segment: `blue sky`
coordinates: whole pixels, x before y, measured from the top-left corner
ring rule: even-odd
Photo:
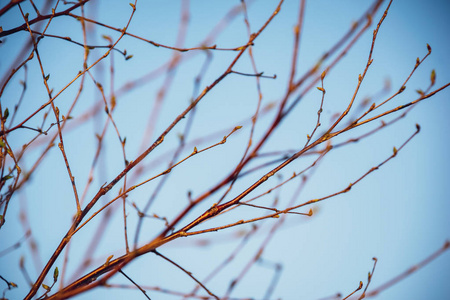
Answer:
[[[365,284],[375,256],[378,262],[369,290],[382,284],[439,249],[449,237],[450,219],[448,134],[450,105],[448,89],[415,106],[403,119],[364,140],[334,150],[317,165],[297,199],[301,203],[337,192],[383,161],[414,133],[417,122],[422,130],[396,157],[353,187],[350,192],[305,208],[300,212],[315,211],[311,218],[291,214],[263,251],[262,260],[282,265],[280,279],[270,299],[320,299],[337,293],[350,294],[362,280]],[[380,30],[373,54],[373,61],[356,100],[358,105],[369,95],[378,104],[398,90],[414,66],[416,58],[425,56],[428,42],[433,50],[408,83],[404,92],[387,105],[392,108],[418,98],[416,90],[428,87],[432,69],[437,73],[435,88],[450,82],[449,4],[445,1],[418,1],[394,1]],[[175,169],[149,212],[173,219],[187,203],[186,195],[189,190],[195,198],[224,177],[239,160],[248,141],[251,125],[245,121],[254,113],[258,97],[255,78],[232,74],[209,92],[196,109],[188,141],[196,141],[180,157],[188,155],[194,146],[201,149],[217,142],[235,126],[242,125],[242,129],[230,137],[226,143],[192,158]],[[188,104],[195,91],[194,80],[206,58],[205,51],[181,52],[183,61],[177,69],[154,123],[149,122],[157,95],[167,77],[165,73],[123,94],[117,91],[128,82],[135,82],[170,59],[175,52],[125,36],[116,46],[134,56],[126,62],[118,52],[113,52],[114,86],[109,81],[110,56],[92,69],[92,77],[103,85],[108,96],[112,87],[118,93],[117,106],[113,115],[122,137],[126,137],[127,159],[133,160],[159,135]],[[22,298],[29,289],[18,267],[21,255],[34,279],[67,230],[75,209],[73,194],[61,154],[55,146],[25,188],[12,198],[4,227],[0,230],[1,250],[14,243],[24,234],[18,214],[26,210],[39,251],[39,259],[34,261],[27,245],[0,257],[0,274],[19,285],[18,289],[7,292],[6,298]],[[373,2],[320,0],[307,2],[298,58],[297,78],[317,62],[318,58],[341,37]],[[298,1],[286,0],[275,19],[256,40],[253,51],[258,71],[277,76],[276,80],[261,78],[262,104],[277,103],[285,93],[292,58],[293,30],[298,12]],[[240,242],[239,232],[252,230],[250,225],[173,241],[159,250],[201,279],[225,259]],[[329,125],[333,114],[343,111],[354,92],[358,76],[365,68],[374,28],[387,4],[383,3],[375,17],[373,25],[324,80],[326,93],[322,119],[323,126]],[[446,252],[430,264],[379,295],[376,299],[443,299],[449,296],[450,256]],[[181,1],[137,1],[137,11],[127,31],[165,45],[176,45]],[[306,94],[260,153],[301,149],[315,124],[322,94],[314,88]],[[86,183],[97,145],[95,133],[100,133],[105,123],[105,114],[64,132],[65,145],[80,195]],[[83,47],[47,37],[38,44],[51,87],[58,92],[82,69]],[[142,284],[180,291],[190,291],[195,283],[182,272],[154,255],[147,254],[125,268],[125,273]],[[197,46],[237,1],[190,1],[190,16],[183,47]],[[114,129],[110,125],[91,188],[87,192],[86,201],[93,197],[101,185],[112,180],[124,168],[122,150]],[[261,221],[258,231],[231,264],[206,286],[219,295],[224,295],[230,281],[237,276],[255,253],[277,220]],[[267,264],[254,265],[233,291],[232,297],[262,299],[275,271]],[[142,181],[164,170],[169,152],[178,144],[178,134],[183,132],[188,120],[183,120],[145,162],[143,173],[131,172],[129,180]],[[124,250],[122,207],[117,210],[93,255],[97,267],[111,254],[119,257]],[[86,5],[87,16],[118,28],[125,26],[131,12],[128,2],[97,1]],[[38,64],[35,59],[28,63],[28,89],[15,121],[15,125],[47,100]],[[101,215],[74,236],[70,251],[71,255],[65,280],[69,281],[80,264],[96,227],[102,222]],[[224,48],[243,46],[248,38],[242,14],[238,14],[212,43]],[[200,90],[209,85],[226,69],[237,53],[229,51],[212,51],[212,60],[200,83]],[[0,70],[2,78],[29,33],[22,32],[2,40]],[[89,76],[85,81],[82,95],[72,114],[74,121],[102,100]],[[250,197],[262,193],[310,164],[313,158],[309,155],[292,163],[257,189]],[[248,8],[251,30],[255,31],[268,19],[277,1],[253,1]],[[68,16],[52,21],[47,33],[83,40],[78,22]],[[244,207],[201,225],[204,229],[265,214],[254,208]],[[257,205],[270,206],[276,197],[280,208],[286,207],[300,183],[298,179],[263,198]],[[12,110],[20,95],[19,81],[25,74],[18,72],[1,95],[2,108]],[[100,289],[75,299],[107,298],[120,300],[126,295],[144,298],[141,293],[124,289]],[[156,180],[130,193],[128,199],[142,209],[160,181]],[[251,174],[236,183],[225,199],[230,200],[269,171],[269,166]],[[164,226],[163,221],[146,220],[139,241],[141,245],[151,240]],[[118,37],[117,32],[99,27],[89,27],[88,44],[95,45],[108,43],[100,36]],[[28,170],[41,154],[46,138],[39,137],[22,162],[23,170]],[[63,92],[54,103],[64,112],[68,110],[80,83],[80,79]],[[187,224],[213,204],[224,193],[223,189],[187,215],[181,224]],[[22,129],[11,133],[8,140],[17,150],[36,133]],[[0,24],[5,30],[21,24],[20,13],[16,7],[0,18]],[[272,111],[260,117],[255,130],[255,141],[264,133],[275,115]],[[333,144],[358,136],[376,127],[378,123],[359,128],[334,139]],[[233,69],[245,73],[254,72],[246,52]],[[132,243],[136,226],[136,212],[128,205],[129,238]],[[89,64],[104,55],[105,49],[90,50]],[[180,299],[163,293],[147,291],[152,299]],[[149,123],[155,125],[146,145],[140,145]],[[41,113],[26,124],[33,127],[40,126],[43,117]],[[129,283],[117,274],[112,283]],[[392,90],[380,94],[387,80]],[[23,3],[23,9],[33,15],[31,5]],[[118,193],[117,186],[102,204]],[[385,117],[386,123],[398,114]],[[62,257],[55,264],[61,268]],[[44,129],[54,120],[48,119]]]

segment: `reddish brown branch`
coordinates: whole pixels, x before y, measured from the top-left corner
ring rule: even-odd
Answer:
[[[70,14],[68,13],[79,7],[90,1],[91,0],[82,0],[65,10],[57,13],[53,12],[52,14],[44,15],[39,15],[35,18],[19,26],[9,30],[5,30],[1,32],[0,33],[0,37],[2,37],[10,35],[17,32],[27,30],[28,26],[30,26],[41,21],[50,19],[56,17],[64,16]],[[7,7],[5,8],[10,9],[13,6],[21,2],[23,2],[19,0],[19,1],[11,1]],[[5,7],[0,11],[1,16],[3,9],[4,11]],[[16,2],[10,7],[8,6],[10,6],[12,2]]]

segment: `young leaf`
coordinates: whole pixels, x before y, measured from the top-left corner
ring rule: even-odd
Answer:
[[[106,40],[110,43],[112,43],[113,42],[111,37],[107,35],[102,35],[101,37]]]
[[[3,117],[4,121],[6,121],[6,119],[7,119],[9,115],[9,111],[7,107],[4,112]]]
[[[3,177],[2,176],[1,181],[5,181],[14,177],[11,175],[7,175]]]
[[[56,282],[59,275],[59,272],[58,267],[55,267],[54,273],[53,276],[54,282]]]

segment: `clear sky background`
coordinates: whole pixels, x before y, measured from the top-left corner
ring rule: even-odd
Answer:
[[[417,122],[422,130],[396,157],[353,187],[351,192],[329,199],[311,207],[315,213],[311,218],[291,214],[265,249],[262,258],[268,264],[255,264],[233,291],[232,297],[262,299],[274,275],[271,263],[278,263],[283,267],[271,299],[320,299],[340,293],[346,295],[353,291],[373,267],[372,257],[378,257],[378,261],[369,291],[416,264],[441,247],[450,237],[450,165],[448,137],[450,126],[450,93],[448,89],[414,107],[403,119],[364,140],[333,151],[315,168],[297,199],[300,203],[339,191],[391,155],[394,147],[398,147],[414,133]],[[436,70],[436,88],[450,82],[449,1],[399,1],[394,1],[380,30],[373,54],[373,63],[358,95],[355,110],[367,95],[378,104],[398,90],[414,66],[416,58],[426,56],[428,43],[434,50],[412,77],[403,93],[388,105],[394,107],[417,99],[417,90],[429,86],[431,70]],[[188,146],[180,157],[188,156],[194,145],[201,149],[217,142],[236,125],[244,126],[224,144],[191,159],[173,171],[150,212],[173,219],[187,202],[187,191],[195,198],[225,176],[239,160],[247,143],[251,125],[246,120],[254,113],[257,101],[255,78],[231,74],[208,94],[198,107],[188,140],[203,139]],[[0,230],[0,251],[15,243],[25,233],[19,218],[20,211],[26,211],[38,249],[38,258],[33,259],[27,241],[18,249],[0,256],[0,275],[18,284],[19,288],[6,292],[6,298],[21,299],[29,290],[18,265],[22,255],[31,278],[35,278],[66,232],[75,210],[72,190],[59,149],[55,146],[25,189],[16,193],[10,202],[5,225]],[[115,72],[114,87],[109,82],[110,57],[92,69],[92,76],[103,85],[107,95],[114,89],[118,95],[114,119],[126,144],[127,158],[133,161],[142,151],[141,143],[158,93],[166,77],[166,72],[124,94],[117,92],[128,82],[134,82],[166,62],[176,52],[125,36],[116,47],[134,56],[127,61],[117,52],[113,52]],[[298,57],[298,79],[338,40],[373,2],[369,1],[339,1],[315,0],[306,2],[306,11]],[[278,75],[276,79],[260,79],[264,105],[279,100],[285,94],[291,63],[294,26],[297,20],[299,1],[286,0],[277,16],[255,42],[253,52],[258,70],[266,75]],[[201,279],[225,259],[240,242],[239,233],[251,230],[251,225],[174,241],[159,250]],[[326,97],[322,121],[324,128],[336,112],[342,112],[353,94],[359,74],[364,70],[372,38],[372,31],[387,5],[385,1],[375,17],[371,28],[325,78]],[[450,255],[448,251],[433,262],[380,294],[376,299],[447,299],[450,295]],[[128,31],[164,45],[176,45],[182,1],[140,1]],[[204,50],[181,52],[183,59],[164,98],[149,145],[188,104],[195,90],[193,82],[206,58]],[[283,123],[261,153],[302,148],[315,123],[322,93],[313,88]],[[46,36],[39,46],[51,87],[58,92],[82,69],[83,47]],[[83,191],[97,146],[96,133],[100,133],[105,122],[105,114],[65,132],[65,145],[79,190]],[[126,266],[124,271],[140,284],[187,292],[196,285],[187,275],[151,253]],[[238,1],[201,1],[191,0],[190,15],[183,47],[197,46]],[[262,243],[276,220],[264,220],[249,243],[218,277],[206,285],[218,295],[222,295]],[[104,154],[99,160],[92,186],[87,193],[87,202],[103,183],[111,181],[123,168],[122,149],[111,125],[105,137]],[[120,205],[92,256],[97,267],[111,254],[119,256],[124,252],[122,210]],[[91,1],[86,6],[86,16],[118,28],[125,26],[131,11],[128,1]],[[13,124],[18,123],[47,100],[38,64],[35,59],[28,63],[27,92]],[[163,171],[170,156],[160,156],[177,147],[177,134],[184,131],[184,120],[156,151],[144,161],[146,167],[136,183]],[[65,280],[73,279],[96,227],[101,221],[101,217],[78,232],[70,249],[71,256]],[[224,48],[243,46],[249,38],[242,14],[238,14],[212,43]],[[0,46],[0,73],[3,78],[29,34],[22,32],[2,39]],[[229,51],[212,51],[212,61],[200,82],[200,91],[224,72],[237,53]],[[257,31],[279,2],[260,0],[249,3],[248,14],[252,31]],[[47,33],[83,41],[78,21],[63,16],[52,21]],[[88,76],[81,98],[73,113],[74,121],[103,100]],[[139,291],[101,288],[74,299],[145,299]],[[293,163],[249,196],[261,193],[309,165],[313,158],[307,157]],[[24,79],[23,71],[15,75],[1,97],[2,108],[12,111],[21,94],[19,81]],[[258,205],[270,206],[277,196],[279,209],[288,203],[300,183],[298,179],[265,197]],[[252,208],[244,208],[200,226],[207,228],[266,213]],[[157,180],[130,193],[128,200],[142,208],[157,185]],[[117,32],[99,27],[89,27],[88,45],[107,45],[102,35],[118,38]],[[22,170],[28,170],[39,157],[48,138],[39,137],[22,162]],[[268,171],[269,167],[252,174],[237,183],[225,199],[230,200]],[[146,220],[139,244],[150,241],[163,227],[161,220]],[[56,104],[63,113],[67,111],[79,87],[79,80],[57,98]],[[16,6],[0,18],[0,25],[6,30],[24,23]],[[17,150],[36,133],[22,129],[11,134],[8,141]],[[221,197],[222,190],[182,220],[186,225]],[[274,116],[273,111],[261,117],[255,130],[255,141],[267,128]],[[358,136],[376,127],[378,122],[336,138],[333,144]],[[247,52],[235,67],[235,72],[254,73]],[[127,205],[131,243],[136,229],[136,212]],[[175,296],[149,290],[150,299],[181,299]],[[91,50],[89,64],[104,55],[105,49]],[[27,126],[41,126],[42,114],[28,121]],[[34,18],[32,7],[25,1],[21,7]],[[117,274],[112,282],[129,284]],[[388,80],[392,90],[380,94]],[[212,139],[203,138],[219,131]],[[386,123],[398,115],[386,117]],[[55,120],[49,118],[43,128]],[[62,257],[55,264],[62,267]],[[46,283],[51,285],[51,273]]]

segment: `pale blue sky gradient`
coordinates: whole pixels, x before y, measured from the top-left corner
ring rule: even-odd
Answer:
[[[325,196],[340,190],[391,155],[415,130],[415,123],[421,124],[421,132],[392,160],[352,188],[350,192],[325,201],[312,207],[316,213],[310,218],[292,214],[265,249],[262,259],[283,265],[281,275],[271,299],[320,299],[337,293],[350,294],[362,280],[365,284],[373,265],[372,257],[378,257],[378,262],[369,291],[422,260],[442,246],[450,237],[450,157],[448,153],[450,121],[450,89],[414,106],[405,118],[363,141],[337,149],[324,158],[313,173],[299,196],[298,203]],[[427,42],[433,48],[432,53],[414,75],[403,93],[388,105],[394,107],[417,99],[416,89],[424,89],[429,85],[431,69],[436,69],[436,88],[450,82],[449,1],[400,1],[394,1],[380,30],[373,56],[374,60],[356,101],[375,94],[390,80],[391,91],[372,101],[379,103],[399,88],[414,66],[415,60],[427,53]],[[250,133],[250,123],[241,123],[254,112],[257,99],[255,78],[232,74],[211,91],[198,106],[189,140],[239,125],[245,126],[223,145],[193,158],[174,170],[151,211],[172,220],[186,203],[187,190],[196,197],[225,176],[241,157]],[[0,231],[0,251],[18,240],[24,231],[18,218],[21,208],[26,207],[42,263],[46,262],[69,227],[69,221],[75,210],[72,190],[59,150],[55,147],[34,176],[26,191],[15,194],[10,203],[5,226]],[[307,2],[298,62],[298,77],[315,64],[318,58],[344,34],[349,27],[370,5],[371,1],[341,1],[316,0]],[[292,54],[293,30],[297,17],[299,1],[286,0],[279,14],[255,42],[253,50],[258,70],[266,75],[277,74],[277,79],[260,79],[264,105],[277,100],[285,94]],[[250,230],[251,226],[242,227],[180,240],[164,246],[160,251],[202,279],[241,242],[234,236],[238,230]],[[375,17],[373,26],[338,65],[325,78],[326,97],[322,119],[325,127],[333,114],[343,110],[353,94],[359,73],[364,70],[372,37],[372,31],[386,6],[386,2]],[[126,150],[128,159],[133,160],[141,153],[140,143],[158,91],[165,78],[161,76],[119,98],[114,117],[122,136],[127,138]],[[380,294],[376,299],[449,299],[450,257],[448,251],[427,266]],[[141,1],[129,29],[133,33],[166,45],[175,45],[180,15],[180,1]],[[313,88],[283,123],[261,152],[302,148],[315,123],[321,93]],[[126,62],[118,52],[113,52],[115,63],[115,88],[141,77],[170,58],[174,52],[126,36],[117,46],[134,56]],[[202,51],[178,68],[165,100],[151,140],[155,139],[189,103],[194,87],[193,81],[206,57]],[[83,48],[47,37],[38,45],[52,86],[57,92],[82,69]],[[182,272],[152,254],[147,254],[126,267],[124,271],[141,284],[188,292],[196,284]],[[105,115],[65,134],[65,145],[79,190],[84,188],[97,144],[93,133],[101,133]],[[188,47],[196,46],[227,12],[241,1],[192,1],[190,5],[190,20],[184,45]],[[250,243],[221,274],[206,286],[218,295],[222,295],[265,238],[274,221],[266,220]],[[19,288],[5,293],[9,299],[21,299],[29,290],[18,268],[20,256],[26,256],[25,264],[33,280],[38,274],[26,246],[0,257],[0,275],[18,284]],[[88,201],[103,183],[111,181],[123,168],[122,152],[112,126],[106,135],[105,156],[100,159],[93,186],[88,193]],[[123,27],[132,11],[127,1],[94,1],[86,6],[87,15],[115,27]],[[256,264],[232,293],[232,297],[262,299],[273,274],[273,269]],[[122,214],[118,212],[93,255],[99,266],[111,254],[119,257],[124,251]],[[28,91],[15,124],[47,100],[38,65],[34,59],[28,65]],[[214,42],[219,47],[235,47],[245,44],[248,38],[241,13]],[[78,266],[99,218],[74,236],[66,282]],[[6,38],[0,46],[0,73],[3,77],[17,49],[30,36],[25,31]],[[214,51],[212,63],[201,80],[200,89],[211,84],[228,66],[237,53]],[[276,6],[278,2],[261,0],[249,4],[248,11],[252,31],[258,30]],[[54,19],[47,33],[66,36],[82,43],[78,22],[67,17]],[[99,289],[73,299],[143,299],[141,292],[117,289]],[[102,99],[91,80],[87,77],[83,95],[73,114],[79,116]],[[263,214],[249,207],[199,226],[205,228]],[[18,82],[24,77],[19,71],[2,96],[2,108],[12,108],[20,93]],[[298,179],[278,192],[274,192],[258,204],[269,206],[277,195],[281,205],[288,203],[299,183]],[[184,132],[184,120],[155,152],[143,162],[147,164],[178,144],[176,133]],[[239,181],[225,199],[230,200],[271,169],[265,168]],[[142,208],[156,186],[156,181],[130,193],[128,200],[135,202]],[[163,227],[163,222],[152,220],[144,223],[139,244],[149,242]],[[109,58],[94,68],[92,73],[109,94]],[[66,112],[79,86],[75,83],[55,101],[61,111]],[[0,19],[4,31],[21,24],[20,14],[15,7]],[[293,163],[281,172],[283,180],[312,163],[311,156]],[[35,133],[22,129],[8,139],[16,150]],[[219,199],[221,191],[186,217],[181,224],[188,223]],[[117,38],[117,33],[97,27],[96,35],[89,38],[89,44],[105,44],[102,33]],[[271,112],[260,119],[255,132],[256,141],[274,118]],[[359,135],[377,126],[378,122],[337,138],[333,144]],[[252,74],[250,61],[246,53],[233,70]],[[23,159],[24,171],[39,157],[42,144]],[[136,213],[128,205],[130,238],[132,242],[136,225]],[[280,180],[275,176],[249,196],[253,196],[276,185]],[[143,174],[141,181],[163,170],[166,161]],[[149,290],[150,299],[181,299]],[[103,54],[105,49],[91,50],[90,64]],[[200,149],[221,140],[220,136],[196,147]],[[28,126],[38,127],[43,116],[29,121]],[[198,247],[194,241],[211,240],[210,246]],[[117,274],[111,282],[129,284]],[[24,1],[22,8],[32,14],[32,7]],[[183,57],[191,57],[192,51],[183,53]],[[62,256],[55,265],[62,266]],[[181,157],[192,152],[190,147]]]

